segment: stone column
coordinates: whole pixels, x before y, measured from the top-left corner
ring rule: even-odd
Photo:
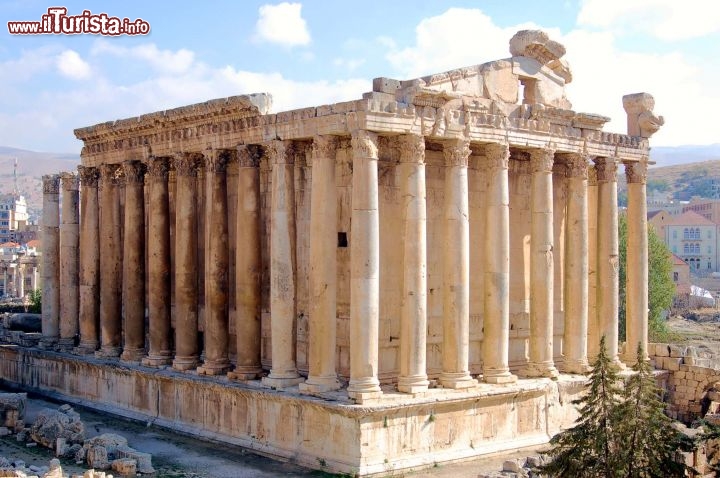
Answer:
[[[588,336],[587,340],[588,356],[588,361],[591,362],[597,355],[599,348],[600,336],[597,309],[597,240],[598,236],[597,223],[598,217],[597,200],[598,196],[597,177],[597,171],[593,163],[590,163],[588,170],[588,187],[587,191],[588,205]]]
[[[57,346],[64,351],[71,351],[76,344],[75,341],[79,331],[79,287],[78,282],[79,264],[79,183],[77,175],[73,173],[63,173],[61,177],[62,197],[62,210],[60,230],[60,293],[61,297],[60,304],[60,338]]]
[[[379,384],[378,376],[379,292],[380,249],[379,234],[378,187],[378,157],[377,138],[375,134],[364,130],[356,130],[352,135],[353,172],[352,177],[352,209],[350,246],[351,252],[350,380],[348,388],[348,396],[360,403],[364,401],[380,397],[382,393]]]
[[[559,375],[553,361],[554,271],[553,247],[554,243],[553,212],[553,189],[552,172],[554,161],[554,149],[534,149],[530,151],[531,172],[531,203],[530,274],[531,278],[530,289],[530,320],[529,361],[523,375],[530,377],[544,377],[555,378]]]
[[[626,310],[626,331],[625,362],[629,365],[633,365],[637,360],[637,353],[638,343],[643,349],[643,360],[648,360],[648,243],[646,189],[647,171],[647,159],[640,162],[629,162],[625,163],[628,192],[627,225]]]
[[[618,334],[619,270],[617,187],[616,177],[617,163],[611,158],[598,158],[596,162],[598,189],[597,208],[598,212],[597,229],[598,233],[597,242],[597,298],[596,305],[598,317],[598,342],[601,336],[605,336],[608,355],[613,362],[620,364],[618,356]]]
[[[518,378],[510,373],[508,364],[509,344],[509,215],[509,190],[508,183],[509,147],[505,144],[488,144],[486,148],[486,200],[487,210],[484,245],[485,259],[485,292],[483,354],[483,381],[490,383],[512,383]]]
[[[152,156],[148,159],[147,170],[149,192],[148,196],[147,259],[147,287],[149,340],[147,356],[142,358],[143,365],[154,367],[162,367],[170,364],[172,355],[171,342],[170,243],[170,225],[168,179],[169,171],[169,158]],[[178,316],[183,312],[176,295],[176,308]],[[178,187],[178,197],[181,192]]]
[[[565,245],[565,263],[564,300],[565,318],[563,342],[563,359],[562,370],[567,373],[584,373],[588,371],[587,351],[588,321],[588,213],[587,186],[588,162],[586,155],[576,154],[567,154],[567,213]]]
[[[25,265],[20,263],[20,259],[18,262],[18,296],[20,299],[24,299],[25,293],[24,287],[25,269]],[[62,300],[61,302],[61,318],[62,316]],[[62,328],[62,320],[61,322],[61,330]]]
[[[443,302],[443,346],[442,353],[443,361],[440,382],[443,387],[456,389],[474,386],[478,383],[469,374],[469,321],[470,299],[469,275],[470,261],[469,227],[468,161],[470,154],[469,141],[462,139],[446,142],[444,146],[445,167],[444,200],[444,229]]]
[[[78,170],[81,182],[80,229],[79,245],[80,249],[79,292],[79,322],[80,342],[74,353],[83,354],[94,353],[99,344],[99,298],[100,266],[99,219],[98,186],[99,169],[92,167],[79,166]]]
[[[124,316],[122,360],[129,362],[140,362],[145,353],[145,236],[144,180],[146,168],[144,164],[139,161],[124,161],[123,166],[125,177],[125,204],[123,246],[123,304]]]
[[[227,164],[231,157],[231,152],[227,150],[212,150],[205,153],[207,202],[206,213],[206,223],[210,232],[206,257],[208,258],[205,301],[204,364],[196,370],[201,374],[212,375],[226,374],[230,367],[228,351],[229,321],[228,311],[229,271],[228,214],[227,187]]]
[[[261,371],[261,276],[262,270],[260,232],[260,203],[259,156],[257,147],[239,146],[237,150],[239,166],[238,175],[237,234],[237,244],[242,246],[236,247],[236,316],[235,323],[237,346],[237,360],[235,370],[229,373],[230,378],[248,380],[256,378]]]
[[[59,254],[60,250],[59,237],[59,187],[60,179],[58,175],[47,175],[43,178],[43,212],[41,230],[41,241],[43,246],[42,265],[42,333],[41,345],[46,348],[54,347],[59,339],[59,315],[60,311],[59,280]]]
[[[184,371],[197,369],[199,355],[198,344],[198,236],[197,181],[198,159],[197,155],[181,153],[175,156],[174,165],[176,174],[175,273],[175,357],[172,363],[174,369]],[[162,250],[162,255],[167,257],[164,261],[167,284],[167,296],[170,297],[170,270],[169,217],[167,228],[163,227],[162,233],[168,235],[167,250]],[[167,310],[167,332],[170,333],[169,310]]]
[[[294,156],[291,143],[280,141],[271,141],[266,148],[272,167],[272,176],[270,250],[270,294],[272,365],[270,374],[262,380],[265,385],[277,388],[283,388],[303,382],[296,369],[295,314],[295,294],[296,290],[295,275],[295,245]]]
[[[337,285],[337,189],[335,175],[335,164],[336,142],[333,136],[316,136],[313,142],[310,231],[312,236],[310,241],[309,306],[310,310],[309,325],[309,371],[308,380],[300,386],[301,391],[311,392],[321,392],[339,389],[336,371],[336,335],[337,313],[336,293]]]
[[[401,307],[400,338],[400,374],[398,380],[398,390],[407,393],[415,393],[427,390],[429,384],[426,371],[427,299],[427,244],[426,221],[425,146],[423,137],[416,135],[405,135],[400,137],[400,165],[399,165],[404,228],[403,255],[403,291]]]
[[[114,164],[101,164],[100,169],[101,178],[99,192],[101,199],[100,234],[100,327],[101,345],[100,350],[95,354],[101,357],[118,357],[121,352],[121,307],[122,253],[120,221],[120,210],[119,195],[117,195],[119,167]]]

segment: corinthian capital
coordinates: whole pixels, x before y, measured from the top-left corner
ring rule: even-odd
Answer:
[[[459,166],[468,167],[468,160],[471,152],[470,149],[469,141],[462,139],[455,139],[457,140],[446,141],[444,144],[443,151],[446,167]]]
[[[485,146],[485,153],[486,159],[485,164],[488,169],[508,169],[509,165],[510,151],[508,145],[503,143],[490,143]]]
[[[639,162],[629,162],[625,163],[625,171],[628,184],[633,183],[642,184],[646,184],[647,178],[647,173],[648,165],[646,161]]]
[[[400,156],[400,162],[406,162],[424,164],[425,160],[425,144],[423,136],[411,134],[399,136]]]
[[[337,146],[337,141],[336,137],[328,135],[318,135],[313,138],[312,149],[314,158],[325,158],[334,159],[336,154]]]
[[[265,144],[265,150],[271,164],[294,164],[294,152],[292,148],[292,143],[288,141],[274,140]]]
[[[148,160],[148,169],[147,174],[152,178],[167,180],[169,171],[169,162],[168,158],[164,157],[158,157],[150,156]]]
[[[59,194],[60,180],[59,175],[54,174],[52,175],[46,175],[42,176],[43,186],[43,194]]]
[[[64,191],[74,191],[78,190],[79,186],[79,180],[77,174],[70,172],[65,172],[60,174],[61,180],[61,186]]]
[[[259,166],[260,160],[262,154],[259,147],[252,145],[241,145],[237,147],[237,154],[239,167],[249,167],[256,168]]]
[[[356,130],[352,132],[351,143],[354,156],[361,156],[361,157],[377,159],[378,157],[377,134],[364,130]]]
[[[191,153],[179,153],[175,154],[173,163],[175,168],[176,173],[178,176],[193,177],[197,177],[197,172],[199,165],[199,158],[197,154]]]
[[[141,161],[130,160],[123,162],[123,168],[127,184],[143,184],[146,171],[146,167]]]
[[[540,149],[534,149],[530,150],[530,160],[532,172],[552,172],[554,161],[554,156],[555,150],[551,148],[544,148]]]
[[[588,155],[577,153],[569,153],[564,155],[566,162],[566,171],[567,177],[571,177],[587,179],[588,177],[588,165],[589,167],[588,159],[589,159]]]
[[[227,165],[232,159],[232,150],[218,149],[213,149],[205,152],[203,156],[205,161],[206,170],[215,173],[226,173]]]
[[[89,187],[96,188],[98,183],[99,176],[99,172],[97,168],[93,167],[82,166],[78,166],[78,173],[80,178],[81,184],[85,187]]]
[[[595,163],[596,164],[597,178],[598,181],[617,181],[617,162],[612,158],[598,158]]]

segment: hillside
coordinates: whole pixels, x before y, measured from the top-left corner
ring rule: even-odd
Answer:
[[[13,173],[15,157],[17,158],[18,168],[18,191],[26,197],[29,208],[34,212],[40,211],[42,207],[42,175],[56,173],[63,171],[75,171],[79,162],[79,155],[71,154],[36,152],[13,148],[0,146],[0,193],[11,193],[13,189]]]
[[[648,190],[657,189],[672,195],[673,199],[688,200],[695,195],[710,198],[713,181],[720,183],[720,159],[706,161],[651,168],[648,172]]]

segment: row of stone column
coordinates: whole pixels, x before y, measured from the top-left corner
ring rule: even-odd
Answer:
[[[151,157],[146,164],[136,161],[79,168],[82,181],[79,276],[77,253],[77,178],[69,175],[63,197],[63,234],[57,246],[57,177],[46,179],[43,236],[48,253],[44,262],[43,333],[50,341],[59,335],[63,344],[80,331],[79,352],[91,352],[151,366],[165,366],[214,375],[230,370],[228,351],[229,254],[226,163],[236,155],[239,163],[237,220],[238,244],[236,249],[237,365],[230,377],[250,380],[260,372],[260,196],[258,164],[261,148],[242,146],[236,151],[216,150],[204,154],[182,153],[171,158]],[[596,199],[587,181],[588,161],[584,155],[566,154],[561,158],[568,165],[567,252],[564,301],[566,318],[563,371],[584,372],[587,368],[588,344],[606,334],[611,356],[617,357],[617,196],[613,159],[596,159],[598,182]],[[362,400],[378,396],[379,257],[378,154],[376,134],[359,130],[352,135],[352,184],[350,370],[349,396]],[[311,215],[309,376],[300,390],[311,393],[337,389],[336,358],[336,226],[335,137],[317,136],[313,141]],[[400,136],[400,175],[404,233],[399,390],[413,394],[428,388],[426,365],[427,276],[425,144],[422,136]],[[477,383],[469,374],[469,300],[468,141],[460,139],[444,142],[445,167],[443,279],[443,367],[439,382],[446,388],[464,388]],[[273,141],[263,146],[271,165],[270,299],[272,368],[264,383],[279,388],[303,382],[296,368],[294,340],[295,285],[294,153],[291,142]],[[501,143],[484,146],[486,177],[485,247],[483,380],[492,384],[515,381],[508,367],[509,321],[509,201],[508,186],[509,146]],[[553,362],[553,195],[552,170],[556,155],[552,149],[531,149],[531,299],[529,361],[522,375],[551,378],[558,374]],[[197,257],[197,171],[203,161],[207,176],[206,223],[208,227],[204,363],[199,365]],[[171,162],[176,172],[175,275],[175,351],[171,350],[170,287],[170,217],[168,178]],[[636,291],[642,281],[642,211],[631,209],[631,235],[639,253],[629,252],[629,268],[637,268],[636,275],[628,275]],[[642,299],[628,305],[628,338],[647,341],[646,297],[643,326]],[[644,194],[643,181],[632,181],[631,203],[635,204]],[[119,176],[124,176],[124,227],[120,223]],[[145,289],[148,297],[149,344],[145,355]],[[147,239],[145,235],[144,184],[149,188]],[[53,249],[67,247],[58,269]],[[588,190],[598,215],[588,213]],[[52,319],[59,306],[61,311],[60,328]],[[80,323],[67,319],[74,309]],[[146,244],[149,270],[144,270]],[[64,300],[59,301],[58,276]],[[62,266],[74,257],[75,265]],[[597,284],[594,300],[591,284]]]

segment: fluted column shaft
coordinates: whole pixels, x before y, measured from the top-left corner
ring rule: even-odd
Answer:
[[[469,371],[469,321],[470,299],[469,275],[470,261],[469,226],[468,162],[470,149],[468,140],[451,140],[444,145],[445,169],[444,195],[443,300],[443,337],[441,385],[446,388],[465,388],[476,385],[477,381],[471,378]]]
[[[486,147],[486,201],[487,209],[484,246],[485,270],[485,292],[483,354],[483,381],[490,383],[507,383],[516,381],[516,377],[510,373],[508,364],[509,346],[509,278],[509,186],[508,182],[509,148],[506,144],[491,144]]]
[[[101,207],[100,236],[100,246],[102,253],[100,257],[100,323],[101,347],[97,354],[103,357],[118,357],[121,352],[121,313],[122,253],[120,215],[120,203],[118,195],[119,169],[116,164],[104,164],[100,166],[101,178],[100,185]]]
[[[379,292],[380,249],[379,232],[378,191],[378,157],[377,138],[375,134],[364,130],[359,130],[352,133],[352,224],[350,241],[351,253],[350,370],[350,382],[347,390],[349,397],[361,403],[365,400],[378,398],[381,394],[378,377]]]
[[[598,188],[598,197],[597,204],[598,216],[597,229],[598,233],[597,244],[597,306],[599,338],[605,336],[608,355],[612,361],[619,363],[618,350],[619,257],[618,238],[617,182],[616,177],[617,163],[611,158],[601,158],[596,161]]]
[[[59,282],[59,180],[59,175],[47,175],[43,178],[43,211],[41,233],[41,240],[43,245],[42,264],[42,344],[46,347],[52,347],[56,344],[59,337],[59,317],[60,309]]]
[[[554,242],[553,215],[553,187],[552,172],[554,161],[554,149],[534,149],[530,151],[531,171],[531,223],[530,254],[531,258],[530,317],[529,362],[524,373],[530,377],[557,377],[558,373],[553,362],[554,274],[553,246]]]
[[[228,233],[227,166],[231,152],[226,150],[212,150],[205,154],[207,194],[206,223],[210,231],[207,254],[208,261],[206,283],[206,306],[204,364],[198,368],[198,373],[213,375],[225,374],[230,368],[228,351],[229,321],[228,310],[229,288],[229,254]]]
[[[176,176],[175,261],[175,355],[172,365],[174,369],[184,371],[197,368],[199,355],[198,346],[198,222],[197,199],[197,179],[198,159],[197,155],[180,153],[175,156],[174,163]],[[168,239],[167,261],[168,297],[170,293],[169,284],[169,262],[170,252]]]
[[[60,320],[60,337],[58,345],[61,350],[70,352],[75,345],[76,338],[79,332],[79,286],[78,281],[79,265],[79,183],[77,175],[73,173],[65,173],[61,175],[62,198],[62,210],[60,230]],[[21,272],[20,293],[21,298],[23,291],[23,281]]]
[[[320,392],[339,389],[336,371],[337,275],[337,191],[335,176],[335,157],[336,143],[333,137],[317,136],[313,140],[311,209],[310,226],[312,237],[310,242],[309,305],[310,310],[309,325],[309,371],[308,380],[300,386],[301,390],[308,392]]]
[[[567,209],[567,227],[565,245],[565,271],[564,292],[565,315],[563,345],[564,360],[562,370],[568,373],[585,373],[588,369],[587,351],[588,321],[588,217],[587,182],[588,162],[586,156],[578,154],[568,154],[567,159],[568,192]]]
[[[161,367],[169,364],[172,354],[171,348],[170,275],[170,225],[168,181],[169,167],[168,157],[149,157],[147,168],[149,195],[148,199],[147,260],[148,317],[149,339],[147,356],[142,359],[144,366]],[[178,314],[182,312],[181,306],[177,304]]]
[[[404,228],[403,255],[403,291],[401,307],[400,340],[400,374],[398,380],[398,390],[402,392],[415,393],[427,390],[428,384],[426,369],[427,312],[427,258],[425,158],[424,137],[416,135],[405,135],[400,138],[400,173]]]
[[[123,299],[124,321],[123,334],[124,338],[122,360],[132,362],[140,362],[145,352],[145,224],[144,187],[145,165],[139,161],[124,161],[123,168],[125,175],[125,204],[123,245]]]
[[[648,244],[647,219],[646,186],[647,174],[647,160],[635,163],[625,163],[625,168],[628,189],[626,275],[626,335],[625,362],[632,366],[637,360],[637,347],[642,346],[644,361],[648,358]]]
[[[79,323],[80,341],[75,353],[84,354],[94,353],[99,344],[99,300],[100,266],[99,215],[98,188],[99,169],[92,167],[79,166],[78,170],[81,182],[80,229],[79,245],[80,249],[79,292]]]
[[[271,141],[266,148],[272,165],[272,180],[270,251],[271,255],[270,266],[271,345],[272,349],[272,366],[269,376],[262,380],[268,386],[279,388],[290,386],[303,381],[298,374],[296,366],[295,317],[296,270],[295,243],[294,153],[291,144],[281,141]]]
[[[242,247],[236,247],[236,314],[235,325],[237,345],[237,360],[235,370],[229,374],[231,378],[246,379],[254,379],[262,371],[261,364],[261,275],[260,204],[259,156],[256,148],[245,146],[238,146],[239,169],[238,173],[237,242]]]

